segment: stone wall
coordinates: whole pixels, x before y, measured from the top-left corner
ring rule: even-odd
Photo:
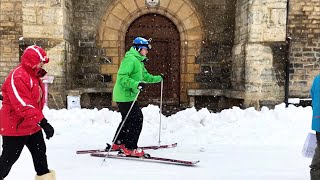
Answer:
[[[77,60],[77,48],[76,44],[77,44],[74,38],[75,34],[74,23],[74,7],[73,0],[65,0],[63,5],[62,6],[63,10],[63,14],[64,20],[63,18],[64,24],[63,22],[64,28],[63,26],[64,31],[65,49],[65,62],[64,67],[65,65],[65,71],[66,89],[68,89],[72,88],[73,78],[73,73],[75,68],[73,65]]]
[[[196,59],[196,63],[200,64],[201,69],[200,73],[196,75],[196,80],[199,84],[200,88],[225,89],[231,88],[230,87],[231,59],[232,59],[232,49],[234,42],[234,32],[235,14],[236,0],[210,0],[198,1],[194,0],[193,2],[196,6],[199,11],[198,11],[203,19],[205,36],[202,49],[200,53]]]
[[[109,6],[104,16],[101,20],[98,37],[99,43],[99,47],[106,49],[107,56],[112,59],[110,65],[107,64],[103,66],[104,74],[111,74],[113,83],[114,81],[115,83],[116,75],[113,68],[119,66],[119,62],[123,58],[125,51],[125,38],[126,32],[129,27],[131,22],[143,15],[153,13],[165,16],[175,24],[180,34],[180,67],[180,104],[188,104],[189,98],[187,93],[189,89],[193,89],[199,87],[195,77],[200,71],[200,65],[196,62],[196,58],[199,54],[204,43],[204,35],[203,20],[199,14],[201,14],[191,1],[187,0],[161,0],[159,5],[154,7],[149,7],[145,0],[116,0]]]
[[[207,0],[205,1],[192,1],[202,14],[205,30],[205,36],[204,47],[201,53],[198,54],[197,63],[201,64],[201,73],[196,78],[196,82],[201,83],[203,87],[211,87],[220,88],[222,83],[226,86],[231,83],[229,79],[231,67],[231,54],[234,34],[233,30],[234,18],[235,0],[229,0],[217,1]],[[101,74],[100,69],[101,64],[107,64],[110,60],[109,56],[113,56],[114,53],[105,51],[112,50],[111,48],[106,49],[100,49],[96,47],[96,29],[99,25],[101,16],[105,13],[105,8],[113,1],[103,1],[99,0],[83,1],[77,1],[75,5],[74,18],[75,36],[75,40],[79,45],[77,50],[79,59],[78,63],[74,63],[75,68],[73,73],[74,79],[73,88],[86,87],[104,87],[112,80],[110,76]],[[112,60],[117,62],[120,60],[113,57]],[[115,47],[117,46],[117,41],[114,41]],[[118,57],[118,52],[114,55]],[[164,1],[160,3],[167,3]],[[209,77],[211,80],[207,81]]]
[[[66,96],[65,92],[66,88],[66,68],[65,64],[66,60],[66,47],[72,40],[71,26],[72,12],[72,1],[52,1],[42,0],[36,1],[28,0],[24,0],[22,4],[23,18],[23,31],[24,43],[29,45],[36,44],[43,47],[46,51],[50,61],[45,67],[49,76],[54,76],[55,78],[53,82],[49,87],[49,92],[52,102],[50,103],[51,107],[58,108],[65,107]]]
[[[244,91],[244,106],[245,107],[253,106],[259,108],[265,104],[272,105],[284,101],[284,81],[285,59],[286,51],[285,47],[286,29],[286,0],[274,1],[273,0],[265,1],[251,0],[253,1],[243,0],[237,0],[235,43],[233,50],[232,74],[231,79],[232,89]]]
[[[78,88],[89,88],[91,87],[100,88],[108,86],[108,82],[111,82],[111,77],[107,75],[101,75],[100,70],[101,64],[106,64],[109,62],[109,58],[106,55],[106,50],[98,48],[96,39],[97,33],[97,29],[99,25],[101,19],[107,7],[111,0],[104,1],[100,0],[80,0],[75,3],[74,12],[74,31],[75,35],[74,39],[77,47],[76,54],[76,60],[73,64],[72,75],[73,73],[73,81],[71,89]]]
[[[74,47],[73,39],[72,26],[73,13],[72,0],[61,1],[51,0],[43,0],[33,1],[29,0],[19,1],[11,1],[1,0],[0,23],[0,44],[0,61],[1,65],[0,74],[0,83],[3,83],[5,78],[13,67],[19,63],[19,57],[26,46],[35,44],[40,46],[45,49],[50,60],[50,63],[44,66],[50,76],[55,76],[54,83],[49,86],[49,98],[50,96],[49,106],[56,108],[65,107],[66,73],[66,65],[65,61],[71,61]]]
[[[135,0],[132,6],[126,5],[134,1],[126,0],[66,0],[62,1],[52,0],[30,0],[18,1],[0,0],[0,83],[2,83],[11,69],[19,63],[19,38],[24,37],[23,43],[40,45],[47,51],[51,61],[46,67],[50,75],[55,76],[54,84],[50,85],[50,94],[53,99],[57,99],[56,94],[61,99],[56,107],[64,107],[66,90],[81,88],[100,88],[111,87],[115,79],[115,74],[123,54],[124,30],[133,19],[126,17],[131,14],[136,18],[141,13],[153,12],[168,16],[174,22],[181,33],[181,63],[181,82],[182,101],[187,102],[187,88],[218,89],[243,92],[238,94],[232,92],[232,98],[245,99],[244,105],[259,107],[264,104],[273,104],[284,101],[284,77],[286,49],[285,44],[286,31],[293,40],[290,49],[290,97],[308,97],[313,77],[318,73],[320,53],[319,30],[320,18],[320,2],[316,0],[291,0],[289,6],[288,29],[286,30],[287,0],[186,0],[182,1],[162,0],[159,8],[146,8],[144,0]],[[112,29],[108,23],[113,19],[117,30]],[[192,15],[195,7],[197,12]]]
[[[292,39],[290,50],[290,76],[289,97],[294,97],[307,98],[311,96],[309,91],[313,81],[313,78],[319,73],[320,63],[319,65],[320,55],[320,1],[316,0],[290,0],[289,8],[288,25],[288,34]]]
[[[0,68],[0,88],[6,77],[9,73],[19,62],[19,47],[18,40],[22,35],[22,1],[0,0]]]

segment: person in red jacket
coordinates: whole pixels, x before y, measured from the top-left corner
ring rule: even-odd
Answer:
[[[48,169],[46,153],[46,147],[43,135],[41,129],[45,130],[44,131],[48,140],[54,135],[54,129],[47,121],[42,112],[44,105],[44,88],[41,79],[47,72],[41,67],[49,61],[44,50],[38,46],[28,46],[25,50],[21,58],[21,63],[10,72],[2,86],[2,93],[3,97],[2,106],[0,110],[0,135],[2,135],[3,145],[2,144],[3,150],[0,159],[0,180],[5,178],[9,173],[14,163],[16,162],[20,155],[24,146],[27,146],[32,156],[35,170],[37,173],[36,180],[55,180],[55,172]]]

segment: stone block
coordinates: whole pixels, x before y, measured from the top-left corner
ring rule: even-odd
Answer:
[[[3,52],[10,53],[11,52],[11,48],[6,46],[3,47]]]
[[[287,0],[274,0],[272,1],[268,0],[267,7],[269,9],[286,9],[287,5]],[[291,3],[290,1],[290,5],[293,4],[297,4],[295,3]]]
[[[258,83],[251,82],[247,81],[248,82],[250,82],[245,84],[245,88],[247,93],[253,93],[260,92],[261,90],[261,85]]]
[[[233,47],[233,54],[235,55],[239,55],[243,53],[243,48],[242,50],[243,44],[242,43],[240,44],[238,44]]]
[[[200,72],[200,65],[198,64],[187,64],[187,73],[191,73],[195,74]]]
[[[198,49],[194,48],[188,48],[187,55],[190,56],[197,56],[199,54]]]
[[[114,29],[109,28],[105,27],[107,28],[104,28],[103,37],[104,40],[118,40],[119,38],[119,31]]]
[[[303,6],[302,9],[302,11],[313,11],[314,9],[314,7],[312,6]]]
[[[146,0],[136,0],[137,5],[140,9],[141,8],[146,6],[145,1]],[[160,0],[160,2],[161,2],[161,1]]]
[[[0,8],[0,12],[2,13],[7,12],[14,12],[15,8],[14,9],[15,5],[14,2],[1,2]]]
[[[202,41],[187,41],[187,47],[192,48],[201,48],[202,44],[203,44]]]
[[[279,26],[266,28],[263,35],[263,40],[266,41],[285,41],[286,35],[286,26],[282,25]]]
[[[63,37],[63,26],[42,26],[28,25],[24,25],[23,27],[24,37],[27,38],[29,37],[34,38],[46,38],[50,37],[51,38],[62,39]]]
[[[119,41],[114,41],[108,40],[110,41],[104,41],[100,42],[101,47],[106,47],[104,48],[109,47],[119,47],[118,42]]]
[[[100,69],[101,74],[116,74],[118,72],[119,66],[119,65],[108,64],[105,64],[101,65],[101,71]]]
[[[195,56],[187,56],[187,64],[194,64],[195,62]]]
[[[43,9],[43,11],[41,15],[42,17],[42,24],[55,25],[55,24],[58,25],[63,25],[63,11],[60,9]]]
[[[196,14],[195,14],[191,15],[191,16],[184,20],[183,19],[184,26],[185,24],[185,29],[192,29],[196,27],[199,27],[200,25],[200,21],[199,23],[198,18]]]
[[[119,54],[119,49],[117,48],[108,48],[107,51],[107,55],[110,56],[118,56]]]
[[[270,47],[262,45],[263,44],[247,44],[247,46],[246,50],[247,56],[257,57],[262,55],[264,53],[272,53],[272,51]]]
[[[315,20],[320,20],[320,15],[312,15],[308,16],[308,19]]]
[[[36,10],[34,9],[24,8],[23,11],[23,17],[22,15],[23,23],[26,24],[36,24],[37,22]]]
[[[251,10],[250,15],[252,19],[252,22],[250,23],[257,25],[263,24],[264,18],[263,20],[264,16],[263,11],[261,9],[257,9],[252,11]]]
[[[189,40],[194,41],[198,41],[198,42],[202,40],[202,30],[199,26],[198,28],[190,29],[186,31],[188,41]]]
[[[11,27],[15,26],[15,23],[13,22],[0,22],[0,27]]]
[[[112,64],[120,65],[118,64],[120,64],[120,60],[118,56],[114,56],[116,57],[112,57]]]
[[[8,35],[8,39],[11,40],[16,40],[16,35]]]
[[[191,83],[195,81],[195,75],[193,74],[185,74],[185,82],[191,82]]]
[[[112,10],[112,14],[118,17],[119,19],[124,20],[128,17],[129,13],[127,9],[120,3],[118,3]]]
[[[181,103],[185,103],[189,102],[189,100],[188,96],[186,92],[182,92],[180,95],[180,101]]]
[[[112,82],[115,83],[117,78],[117,74],[113,74],[111,75],[112,77]]]
[[[167,8],[169,10],[173,12],[174,13],[175,13],[180,9],[183,4],[185,4],[184,1],[178,0],[174,0],[170,2]]]
[[[123,21],[116,16],[112,14],[110,14],[107,19],[105,24],[106,26],[111,28],[114,29],[121,29],[121,25],[123,24]]]
[[[171,0],[160,0],[160,6],[164,8],[167,8]]]
[[[180,8],[178,12],[176,12],[177,17],[183,21],[184,20],[192,15],[193,11],[192,9],[188,4],[184,3],[181,8]]]
[[[284,23],[282,19],[283,18],[282,13],[283,13],[287,12],[283,9],[271,9],[270,16],[270,20],[272,24],[285,24],[285,20],[284,19]]]
[[[135,1],[131,0],[122,0],[121,2],[123,6],[127,9],[127,11],[131,13],[137,9],[137,7]]]
[[[17,1],[15,4],[15,7],[14,8],[16,12],[19,11],[21,11],[22,7],[22,2]]]
[[[264,38],[263,34],[264,28],[262,25],[252,25],[250,29],[250,31],[249,38],[250,42],[259,42],[263,41],[263,36]]]

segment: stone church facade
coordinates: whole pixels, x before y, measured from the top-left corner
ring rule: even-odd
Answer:
[[[233,106],[254,107],[258,109],[262,106],[273,106],[294,97],[309,98],[309,90],[313,79],[319,72],[320,44],[320,2],[316,0],[163,0],[27,0],[0,0],[0,86],[13,67],[17,65],[23,49],[28,45],[36,44],[41,46],[47,51],[51,61],[45,68],[55,79],[49,86],[49,107],[54,108],[65,108],[67,96],[81,96],[81,107],[109,107],[114,105],[111,100],[111,94],[120,62],[135,36],[141,36],[152,39],[153,48],[149,54],[149,61],[145,64],[151,74],[165,73],[166,78],[163,84],[163,102],[168,106],[186,106],[207,107],[216,111]],[[138,101],[159,104],[160,84],[150,85]]]

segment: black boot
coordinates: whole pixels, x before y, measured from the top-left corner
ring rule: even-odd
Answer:
[[[320,180],[320,169],[311,168],[310,170],[310,174],[311,180]]]

